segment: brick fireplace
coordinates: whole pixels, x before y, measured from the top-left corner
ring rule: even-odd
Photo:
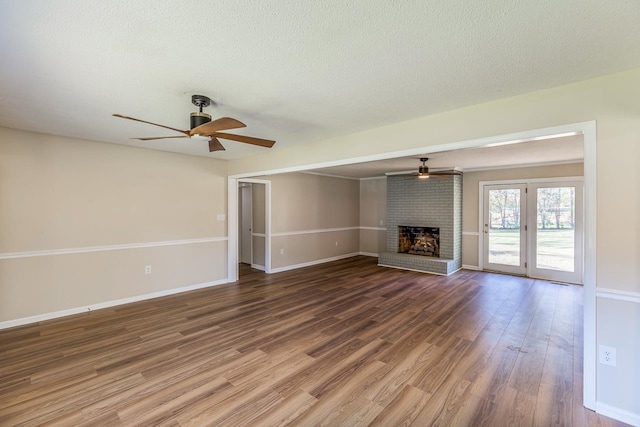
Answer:
[[[402,176],[387,176],[387,227],[386,250],[379,254],[379,265],[427,272],[446,275],[451,274],[461,268],[462,260],[462,176],[433,177],[426,180]],[[436,234],[438,251],[433,248]],[[406,250],[408,244],[410,250],[402,251],[401,240]],[[404,234],[408,231],[414,236]],[[410,249],[413,244],[414,250]],[[418,240],[416,245],[416,234]]]

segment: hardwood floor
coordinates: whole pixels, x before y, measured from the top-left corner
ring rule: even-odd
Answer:
[[[0,331],[0,426],[28,425],[263,426],[297,425],[536,426],[620,426],[625,425],[582,408],[582,288],[510,276],[464,271],[445,277],[378,267],[374,258],[358,257],[269,276],[243,266],[240,282]]]

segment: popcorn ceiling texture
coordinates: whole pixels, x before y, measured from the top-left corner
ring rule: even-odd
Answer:
[[[226,151],[209,154],[206,144],[182,140],[136,141],[130,137],[165,135],[163,131],[144,124],[115,119],[110,114],[119,113],[183,129],[188,127],[192,93],[210,96],[217,104],[207,110],[215,117],[232,116],[249,125],[234,132],[277,140],[274,151],[411,119],[640,67],[639,2],[590,0],[488,1],[413,0],[323,1],[278,0],[259,2],[245,0],[61,1],[0,1],[0,126],[38,132],[227,159],[263,154],[268,150],[244,144],[225,143]]]

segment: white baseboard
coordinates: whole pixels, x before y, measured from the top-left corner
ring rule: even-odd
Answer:
[[[271,273],[275,273],[287,271],[296,269],[315,265],[330,262],[352,257],[357,256],[361,253],[356,252],[355,253],[351,253],[337,256],[298,264],[281,267],[271,269]]]
[[[76,314],[85,313],[95,310],[112,307],[139,301],[186,292],[190,291],[223,284],[230,283],[228,279],[226,278],[215,281],[192,285],[131,297],[110,301],[84,306],[22,318],[8,321],[0,322],[0,330],[29,324],[52,319],[64,317]]]
[[[482,269],[478,266],[473,265],[469,265],[463,264],[462,267],[462,269],[477,271],[481,271]]]
[[[450,274],[446,274],[434,272],[415,269],[389,265],[385,264],[378,263],[378,266],[383,267],[398,269],[407,271],[411,271],[423,273],[428,274],[443,276],[447,276],[456,272],[460,270],[461,269],[458,269],[451,273]]]
[[[362,251],[358,253],[359,255],[373,257],[378,257],[379,255],[378,253],[362,252]]]
[[[251,268],[259,270],[264,271],[266,270],[265,266],[256,264],[251,264]]]
[[[599,402],[596,402],[596,411],[597,413],[614,419],[631,425],[636,427],[640,427],[640,414],[633,413],[616,407]]]

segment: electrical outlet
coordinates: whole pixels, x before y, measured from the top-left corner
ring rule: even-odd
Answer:
[[[599,363],[605,365],[609,366],[616,367],[616,348],[600,345],[599,348]]]
[[[146,267],[145,265],[144,274],[147,275],[148,275],[152,273],[152,267],[151,265],[147,265]]]
[[[384,225],[384,220],[380,219],[382,220],[379,220],[379,225],[382,226]]]
[[[282,247],[280,250],[280,254],[283,255],[284,255],[285,251]]]
[[[338,244],[338,241],[335,241],[335,245],[337,248]]]

